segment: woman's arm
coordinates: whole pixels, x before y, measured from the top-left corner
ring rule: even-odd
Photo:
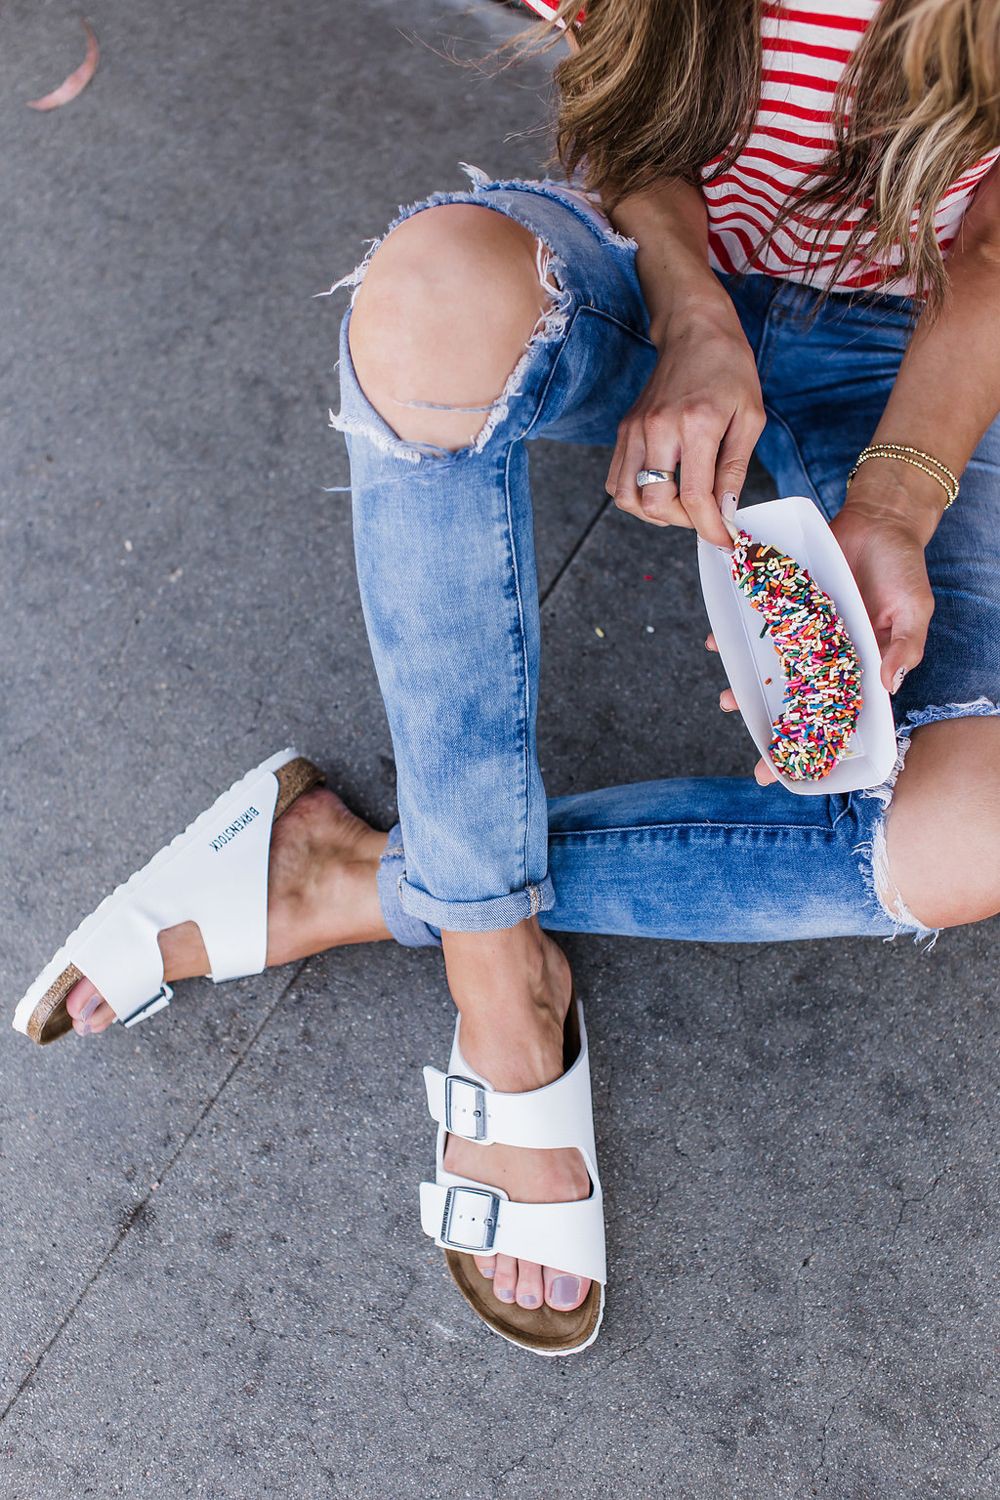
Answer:
[[[923,319],[916,326],[872,441],[904,443],[934,455],[959,477],[980,439],[1000,410],[1000,170],[993,168],[965,217],[961,238],[948,260],[949,290],[943,310],[933,323]],[[891,692],[922,658],[933,605],[923,552],[942,517],[947,497],[937,481],[902,461],[880,457],[867,460],[857,473],[833,528],[856,576],[883,653],[882,680]]]
[[[717,508],[724,492],[740,493],[754,447],[766,422],[755,362],[732,301],[708,264],[706,207],[699,189],[676,178],[620,202],[609,215],[617,230],[634,238],[638,246],[636,268],[650,317],[650,337],[660,356],[647,387],[620,425],[606,484],[618,507],[654,524],[694,526],[705,539],[721,546],[731,545]],[[634,477],[641,468],[658,468],[672,474],[680,463],[679,494],[673,484],[652,484],[639,491]]]
[[[929,451],[959,477],[984,433],[1000,411],[1000,163],[986,177],[964,219],[959,241],[948,258],[949,294],[936,322],[919,321],[914,332],[872,442],[903,443]],[[907,519],[926,546],[943,512],[946,496],[936,481],[898,460],[875,457],[860,468],[844,503]]]

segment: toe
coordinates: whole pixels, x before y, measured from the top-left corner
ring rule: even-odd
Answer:
[[[558,1311],[568,1311],[580,1306],[589,1291],[590,1282],[573,1275],[545,1267],[544,1274],[545,1297],[549,1306]]]
[[[504,1303],[510,1304],[515,1300],[517,1280],[517,1261],[509,1256],[499,1255],[495,1259],[495,1271],[493,1279],[493,1292],[497,1299]]]
[[[114,1013],[88,979],[82,977],[72,989],[66,999],[66,1007],[78,1035],[95,1034],[107,1028],[114,1021]]]
[[[523,1308],[530,1309],[539,1307],[543,1301],[544,1291],[541,1265],[521,1260],[518,1264],[518,1273],[516,1293],[516,1302]]]
[[[496,1257],[474,1257],[474,1261],[478,1270],[482,1276],[488,1279],[492,1279],[495,1275],[496,1263]]]

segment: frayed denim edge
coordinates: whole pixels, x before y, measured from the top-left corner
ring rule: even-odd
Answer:
[[[967,717],[1000,716],[1000,705],[985,697],[967,702],[930,706],[924,709],[911,711],[897,731],[897,758],[889,775],[880,786],[859,792],[859,797],[879,800],[884,813],[874,828],[871,839],[856,846],[853,852],[860,857],[860,870],[868,896],[893,925],[893,930],[885,939],[888,943],[904,932],[911,932],[915,942],[924,944],[922,952],[931,952],[942,929],[928,928],[910,911],[893,881],[889,867],[886,837],[886,819],[895,786],[911,743],[912,731],[927,724]]]
[[[486,407],[467,408],[455,405],[417,401],[402,403],[416,409],[485,411],[485,420],[473,443],[461,452],[479,454],[497,429],[509,416],[511,401],[522,394],[522,382],[538,345],[555,341],[566,335],[574,296],[563,280],[564,263],[531,226],[505,208],[494,210],[532,230],[537,240],[536,263],[540,285],[551,298],[551,305],[542,313],[521,356],[495,400]],[[328,297],[341,288],[352,288],[352,307],[374,254],[389,234],[414,214],[430,207],[460,203],[481,204],[483,191],[489,187],[539,190],[538,185],[518,182],[493,182],[478,168],[461,163],[472,184],[472,192],[437,193],[400,209],[382,236],[366,241],[368,247],[359,265],[316,297]],[[416,465],[426,459],[455,460],[456,452],[398,439],[359,418],[346,417],[329,410],[329,426],[337,431],[361,435],[379,450]],[[585,219],[609,244],[631,245],[611,228],[605,230]],[[583,219],[583,210],[566,204]]]

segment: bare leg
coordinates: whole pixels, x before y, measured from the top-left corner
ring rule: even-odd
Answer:
[[[471,444],[486,419],[482,410],[499,395],[549,305],[551,297],[539,281],[536,236],[508,218],[477,205],[449,205],[428,209],[404,221],[389,235],[372,258],[350,317],[351,363],[370,403],[401,438],[453,450]],[[571,978],[566,957],[533,917],[498,932],[442,932],[448,983],[462,1018],[462,1044],[471,1064],[501,1090],[521,1092],[548,1084],[563,1073],[563,1025],[570,998]],[[590,1178],[576,1151],[525,1151],[497,1145],[485,1147],[452,1137],[445,1162],[453,1171],[503,1187],[520,1201],[562,1201],[587,1196]],[[493,1283],[498,1299],[534,1308],[545,1298],[553,1308],[575,1308],[586,1297],[590,1283],[535,1264],[498,1256],[476,1262]],[[466,408],[450,412],[407,404],[417,395],[422,402]]]

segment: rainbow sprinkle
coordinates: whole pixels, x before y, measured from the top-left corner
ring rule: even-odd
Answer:
[[[816,780],[828,775],[842,758],[856,729],[862,705],[860,659],[832,600],[794,560],[770,546],[760,544],[741,530],[730,561],[733,579],[754,610],[762,616],[780,660],[786,684],[781,713],[773,725],[769,753],[774,767],[794,781]]]

